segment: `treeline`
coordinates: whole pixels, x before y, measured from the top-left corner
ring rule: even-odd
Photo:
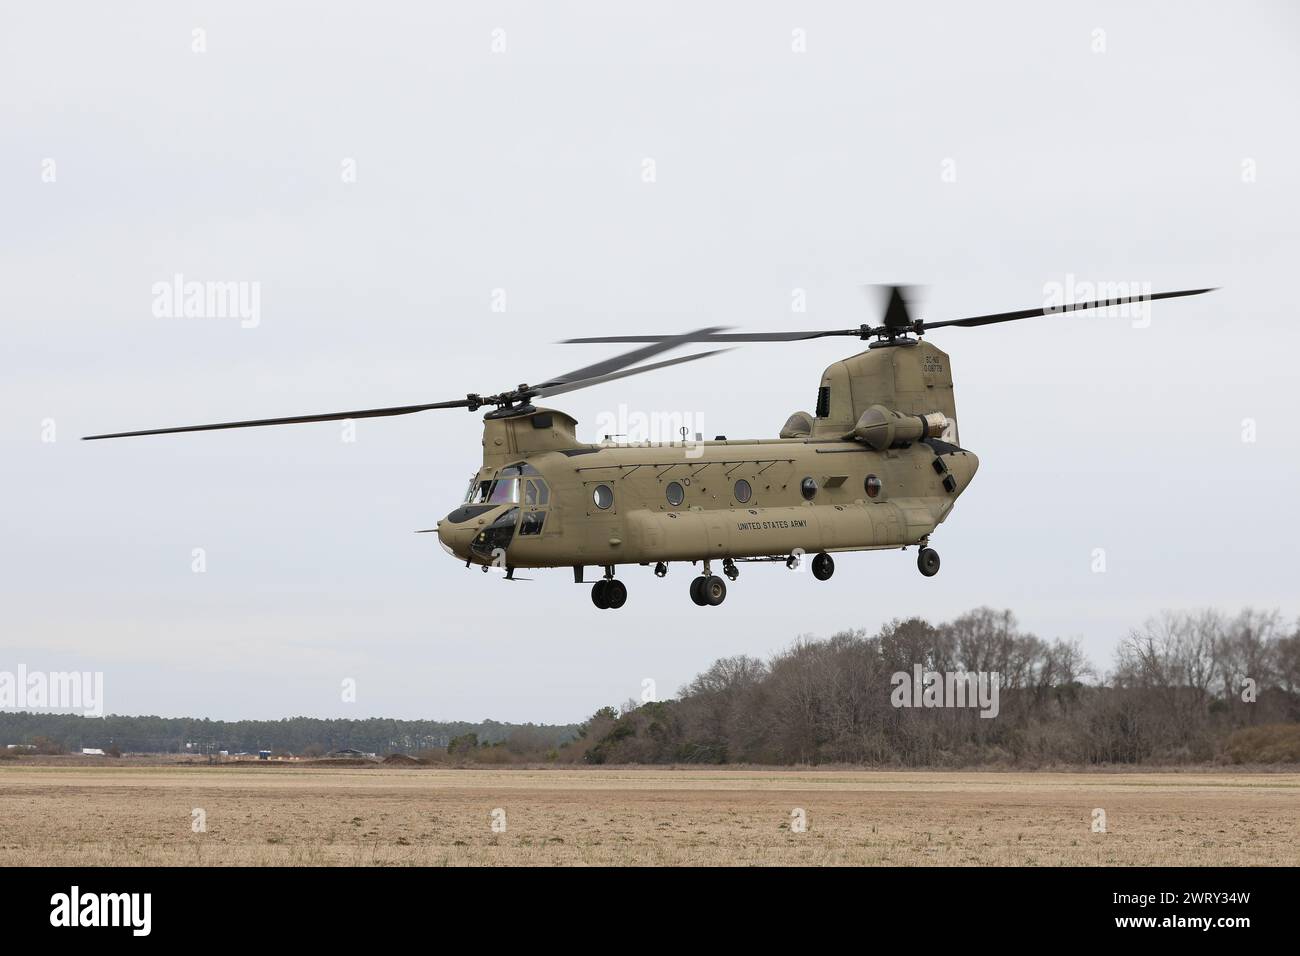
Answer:
[[[1167,614],[1132,631],[1120,643],[1108,673],[1100,674],[1074,641],[1046,641],[1019,629],[1011,612],[982,608],[938,626],[917,618],[892,622],[873,635],[851,630],[824,640],[801,640],[766,662],[746,655],[721,659],[683,688],[676,700],[604,709],[587,722],[567,753],[591,763],[739,763],[775,765],[841,763],[885,766],[1030,766],[1209,762],[1300,761],[1300,632],[1284,626],[1277,615],[1246,611],[1231,618],[1214,611]],[[924,672],[1000,674],[996,716],[980,717],[980,707],[896,707],[918,664]]]
[[[1125,635],[1104,673],[1086,658],[1077,641],[1045,640],[1021,630],[1011,612],[981,608],[939,625],[917,618],[891,622],[874,634],[847,630],[824,640],[802,639],[765,661],[745,655],[720,659],[668,701],[603,708],[582,725],[563,725],[295,718],[273,722],[0,713],[0,744],[35,745],[45,752],[93,747],[126,752],[272,752],[312,756],[347,748],[380,754],[414,754],[424,764],[582,763],[841,764],[921,767],[1300,762],[1300,632],[1273,613],[1168,612]],[[961,683],[951,675],[998,676],[996,701],[987,698],[992,684],[971,682],[966,706],[931,706],[947,674],[947,696]]]
[[[459,737],[487,745],[511,743],[511,749],[542,753],[556,749],[576,736],[577,726],[502,723],[489,720],[479,723],[381,719],[351,720],[298,717],[272,721],[214,721],[205,719],[110,715],[98,718],[69,714],[27,713],[0,713],[0,747],[10,744],[33,746],[49,751],[77,751],[83,748],[117,749],[129,753],[216,753],[222,750],[252,753],[265,749],[280,753],[313,756],[347,748],[380,754],[442,750]]]

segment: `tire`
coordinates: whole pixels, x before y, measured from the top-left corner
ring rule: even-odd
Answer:
[[[594,605],[599,609],[608,609],[610,605],[608,597],[608,581],[604,579],[598,581],[593,585],[591,593],[591,598]]]
[[[605,598],[607,605],[610,609],[617,609],[622,607],[626,603],[627,595],[627,590],[625,585],[619,580],[614,579],[608,581],[605,594]]]
[[[713,575],[703,579],[704,583],[701,587],[701,592],[709,606],[720,606],[725,599],[727,591],[726,584],[721,577]]]
[[[706,602],[703,592],[703,585],[706,579],[702,576],[693,578],[690,585],[690,593],[691,599],[697,606],[705,606]]]
[[[833,575],[835,568],[833,558],[827,553],[821,552],[814,557],[812,563],[812,570],[814,577],[818,580],[823,581],[827,580]]]
[[[924,548],[919,552],[917,562],[918,569],[925,577],[932,577],[939,572],[940,564],[940,558],[937,552],[930,548]]]

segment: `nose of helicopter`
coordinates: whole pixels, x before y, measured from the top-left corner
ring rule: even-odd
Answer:
[[[461,559],[489,563],[502,559],[513,537],[519,509],[511,505],[468,505],[457,508],[437,523],[436,529],[440,543],[448,552]]]
[[[458,525],[445,518],[437,522],[436,526],[438,539],[443,548],[454,556],[463,560],[469,558],[469,546],[475,531],[475,525]]]
[[[495,507],[488,505],[462,505],[437,522],[436,528],[439,541],[445,550],[454,556],[463,560],[469,559],[471,545],[476,534],[480,532],[494,516]]]

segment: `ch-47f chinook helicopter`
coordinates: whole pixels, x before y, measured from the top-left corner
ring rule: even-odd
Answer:
[[[718,606],[726,599],[727,585],[712,569],[715,561],[734,583],[740,562],[782,561],[793,569],[809,553],[814,577],[823,582],[833,576],[835,552],[919,548],[917,564],[922,575],[936,575],[941,562],[929,539],[978,470],[978,457],[960,446],[949,356],[920,337],[941,327],[975,327],[1008,321],[1204,293],[1199,289],[1084,302],[928,323],[910,316],[901,289],[890,286],[883,324],[842,330],[744,333],[708,328],[680,335],[606,336],[566,340],[575,343],[644,342],[640,348],[533,385],[436,403],[87,436],[88,440],[248,427],[394,416],[435,409],[496,407],[484,416],[483,465],[471,481],[465,500],[434,528],[445,549],[470,566],[503,568],[509,580],[517,568],[571,567],[578,584],[589,566],[600,570],[590,595],[597,608],[620,608],[627,601],[627,586],[614,575],[619,565],[653,565],[656,576],[665,577],[670,562],[689,562],[703,569],[690,583],[690,597],[699,606]],[[575,419],[561,411],[537,407],[531,401],[718,354],[724,348],[641,365],[635,364],[676,347],[702,342],[789,342],[833,336],[855,337],[870,342],[866,350],[831,364],[822,375],[814,414],[795,412],[773,438],[611,445],[578,442]]]

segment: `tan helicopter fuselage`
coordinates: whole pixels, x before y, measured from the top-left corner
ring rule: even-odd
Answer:
[[[873,348],[833,364],[823,374],[815,417],[799,412],[788,421],[779,438],[637,444],[579,443],[574,419],[561,411],[538,408],[485,417],[482,467],[474,479],[469,500],[437,524],[439,539],[454,555],[470,563],[511,567],[612,567],[622,564],[777,557],[808,553],[898,548],[925,542],[975,475],[979,459],[957,445],[955,404],[948,355],[925,341]]]

